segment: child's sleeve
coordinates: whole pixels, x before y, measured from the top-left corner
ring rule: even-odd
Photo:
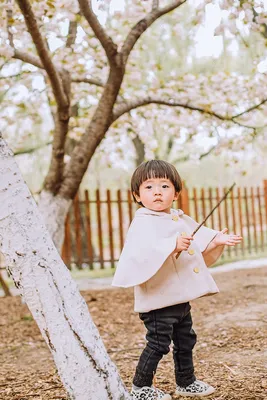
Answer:
[[[209,244],[219,232],[219,231],[202,226],[194,236],[194,240],[196,244],[202,253],[205,251]],[[212,250],[206,255],[204,257],[205,262],[207,266],[210,266],[216,262],[223,252],[224,246],[218,246]],[[182,217],[188,226],[189,232],[187,233],[192,234],[199,225],[197,222],[190,217],[184,214]]]
[[[176,241],[179,234],[176,230],[167,231],[164,227],[164,222],[162,222],[162,218],[155,216],[150,216],[144,217],[135,218],[132,223],[128,232],[124,247],[120,257],[112,283],[112,286],[125,287],[130,287],[142,284],[152,277],[161,267],[167,258],[174,250],[176,246]],[[169,219],[166,224],[169,225]]]

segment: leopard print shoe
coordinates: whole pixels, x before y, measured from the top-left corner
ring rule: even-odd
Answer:
[[[171,396],[158,389],[154,387],[148,387],[146,386],[139,389],[132,390],[131,395],[133,400],[172,400]]]
[[[182,387],[178,385],[177,385],[175,394],[176,393],[178,395],[190,397],[204,397],[214,393],[215,389],[214,387],[199,380],[195,380],[194,382],[186,387]]]

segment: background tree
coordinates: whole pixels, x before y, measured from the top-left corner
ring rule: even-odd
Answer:
[[[263,113],[247,113],[265,104],[262,75],[255,73],[250,88],[251,76],[244,76],[218,71],[211,76],[204,76],[201,72],[193,74],[184,60],[190,64],[190,51],[177,45],[181,34],[180,20],[189,25],[189,21],[194,22],[195,30],[204,17],[203,6],[211,1],[201,3],[197,14],[190,21],[190,9],[186,1],[132,1],[124,3],[124,10],[111,10],[112,3],[96,2],[95,7],[102,7],[102,13],[98,11],[101,24],[97,18],[90,1],[63,2],[59,0],[35,2],[21,0],[1,8],[2,37],[4,64],[2,68],[4,77],[14,65],[13,76],[5,79],[4,90],[9,90],[15,79],[15,85],[12,89],[12,102],[16,103],[16,110],[28,114],[19,128],[26,135],[19,135],[25,146],[31,122],[35,118],[35,129],[41,131],[35,146],[42,146],[52,141],[52,153],[39,204],[55,243],[60,249],[63,238],[63,221],[95,151],[109,130],[109,136],[118,136],[120,142],[123,135],[132,133],[133,141],[137,131],[148,152],[156,150],[158,143],[153,150],[154,138],[143,129],[144,135],[139,134],[141,124],[154,118],[154,103],[164,112],[170,106],[168,128],[170,134],[169,145],[176,153],[180,141],[185,149],[191,138],[203,135],[205,131],[217,135],[218,125],[226,132],[234,124],[247,133],[247,140],[251,139],[255,126],[262,127],[258,122]],[[15,112],[9,97],[7,125],[14,123]],[[28,100],[21,102],[21,90],[28,90]],[[190,46],[194,30],[182,40]],[[220,146],[228,140],[226,134],[220,141]],[[17,138],[17,126],[13,131],[13,141]],[[136,121],[137,130],[132,129],[134,116]],[[189,157],[185,150],[181,157]],[[45,118],[40,120],[40,109]]]

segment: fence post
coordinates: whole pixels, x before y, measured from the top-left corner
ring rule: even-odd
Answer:
[[[182,210],[183,210],[185,214],[189,215],[190,214],[189,209],[189,198],[188,189],[186,187],[184,182],[183,181],[183,186],[182,190],[180,194],[180,206]]]
[[[265,180],[263,181],[264,185],[264,193],[265,209],[265,214],[267,219],[267,180]]]
[[[74,210],[75,238],[76,258],[76,266],[80,269],[82,268],[83,256],[82,242],[81,231],[81,223],[82,225],[81,215],[80,204],[79,193],[77,193],[74,199],[73,206],[74,206]]]
[[[70,227],[70,221],[69,223],[70,216],[69,211],[68,213],[65,220],[64,227],[64,241],[62,246],[61,255],[64,262],[66,266],[70,269],[71,269],[71,246]]]

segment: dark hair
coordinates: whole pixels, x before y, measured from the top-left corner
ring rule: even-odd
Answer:
[[[132,176],[131,183],[131,191],[135,202],[137,202],[134,196],[134,193],[139,196],[139,189],[142,183],[147,180],[151,178],[165,178],[170,180],[174,184],[175,192],[179,193],[182,189],[182,181],[175,167],[171,164],[165,161],[161,160],[149,160],[151,161],[144,162],[137,167]]]

